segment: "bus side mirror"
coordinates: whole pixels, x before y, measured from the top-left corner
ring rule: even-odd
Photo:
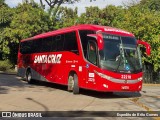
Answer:
[[[149,57],[151,53],[151,49],[150,44],[141,40],[137,40],[137,44],[140,45],[142,45],[146,47],[146,52]]]
[[[96,39],[98,45],[98,49],[101,50],[104,48],[104,43],[102,34],[89,34],[86,36],[93,37]]]

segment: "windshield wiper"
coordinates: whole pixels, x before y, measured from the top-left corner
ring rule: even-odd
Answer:
[[[118,72],[119,67],[122,59],[122,56],[120,55],[120,59],[118,64],[118,67],[117,67],[116,72]],[[121,54],[121,53],[120,53]]]
[[[126,65],[126,60],[124,50],[124,48],[121,40],[120,49],[120,54],[122,54],[123,61],[124,67],[125,69]]]
[[[120,38],[121,42],[119,46],[120,52],[120,60],[117,68],[116,70],[117,72],[120,66],[122,58],[123,59],[124,69],[126,66],[126,60],[124,50],[123,44],[121,38],[120,36]]]

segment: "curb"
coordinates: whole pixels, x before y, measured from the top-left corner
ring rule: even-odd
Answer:
[[[159,84],[152,84],[148,83],[147,85],[147,83],[143,83],[143,86],[160,86],[160,82]]]

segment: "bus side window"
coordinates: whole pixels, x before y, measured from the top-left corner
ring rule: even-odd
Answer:
[[[57,35],[56,38],[57,47],[57,51],[63,51],[64,43],[64,34],[60,34],[62,35]]]
[[[70,33],[66,33],[65,36],[64,49],[64,51],[68,51],[72,52],[76,54],[79,54],[78,45],[76,36],[76,32],[68,32]]]
[[[43,38],[42,45],[42,49],[41,47],[42,50],[40,51],[45,52],[51,52],[52,48],[52,37],[46,37],[48,38]]]
[[[32,53],[38,53],[43,52],[42,49],[43,51],[43,46],[42,41],[43,43],[43,39],[39,38],[41,39],[34,40],[33,43],[32,50],[33,48]]]
[[[20,48],[20,52],[23,54],[28,54],[32,53],[32,51],[33,41],[31,39],[30,41],[26,41],[21,43]]]
[[[97,46],[95,42],[91,41],[89,41],[88,44],[88,60],[92,63],[96,65],[97,65]]]
[[[56,36],[52,36],[52,40],[51,51],[53,52],[57,50],[57,45]]]

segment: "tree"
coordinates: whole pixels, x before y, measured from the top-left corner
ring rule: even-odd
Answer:
[[[123,20],[120,24],[121,24],[121,28],[125,29],[134,33],[136,37],[136,38],[141,39],[150,43],[152,49],[151,56],[149,57],[144,56],[143,59],[143,61],[145,61],[153,65],[154,66],[154,70],[156,71],[160,69],[160,54],[158,51],[160,48],[160,36],[159,38],[160,32],[160,14],[157,14],[157,11],[152,10],[145,6],[140,4],[136,4],[138,5],[130,6],[130,7],[126,9]]]
[[[3,52],[4,54],[3,49],[4,44],[3,43],[4,33],[4,29],[9,26],[12,19],[12,13],[13,15],[12,9],[7,6],[9,5],[6,5],[4,0],[1,0],[0,3],[0,61],[3,57]]]
[[[79,19],[80,23],[96,24],[100,25],[109,26],[118,26],[121,21],[123,21],[124,9],[120,6],[117,7],[112,5],[110,5],[102,9],[100,9],[97,7],[88,7],[86,8],[86,12],[82,14],[81,15]]]
[[[7,24],[8,26],[11,21],[12,17],[13,12],[12,14],[12,9],[4,5],[3,4],[0,8],[0,29],[1,29],[7,26]]]
[[[81,16],[79,18],[79,23],[84,24],[97,24],[101,23],[100,18],[101,10],[97,7],[86,7],[86,12],[81,14]]]
[[[50,8],[53,8],[57,6],[58,7],[60,7],[61,4],[72,4],[79,1],[80,0],[45,0],[45,1]],[[42,0],[40,0],[41,5],[44,9],[45,7],[45,6]]]
[[[15,9],[10,26],[4,29],[3,49],[3,51],[5,54],[6,59],[8,59],[13,63],[15,64],[16,62],[18,48],[18,44],[21,39],[24,39],[50,30],[51,28],[52,30],[52,25],[50,28],[50,22],[49,15],[42,9],[37,5],[29,3],[24,2],[23,4],[18,5]]]
[[[8,6],[5,2],[5,0],[0,0],[0,7],[4,6]]]
[[[45,0],[45,1],[49,7],[49,12],[51,15],[51,12],[54,17],[58,11],[59,7],[63,4],[72,4],[81,0]],[[41,7],[44,9],[45,9],[45,6],[43,0],[40,0]]]
[[[77,14],[77,8],[74,9],[74,10],[70,8],[64,7],[60,7],[58,12],[57,13],[54,26],[55,26],[56,30],[57,29],[64,27],[67,27],[77,24],[78,15]]]
[[[55,21],[57,16],[57,12],[59,15],[59,10],[62,10],[58,8],[60,8],[62,4],[73,4],[82,0],[40,0],[41,7],[44,9],[46,8],[44,2],[47,3],[48,7],[49,6],[48,12],[51,17],[52,21]],[[90,2],[95,1],[97,0],[90,0]],[[54,25],[54,22],[53,23]]]
[[[141,0],[140,2],[140,6],[141,6],[151,9],[149,10],[160,11],[160,0]]]

